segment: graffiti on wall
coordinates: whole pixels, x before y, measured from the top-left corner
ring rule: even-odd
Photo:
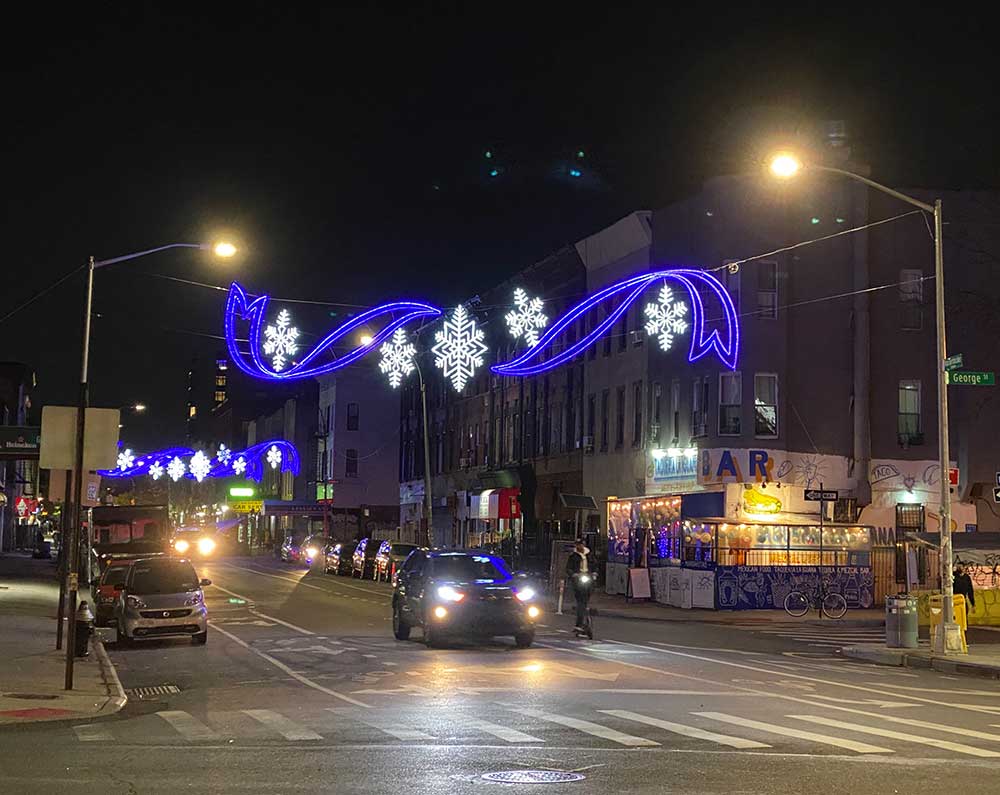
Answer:
[[[821,575],[824,587],[828,590],[840,593],[845,597],[849,608],[870,608],[874,602],[874,580],[871,566],[836,567],[790,566],[719,566],[716,570],[716,586],[719,609],[737,610],[782,608],[786,596],[793,590],[799,590],[809,595],[816,593]]]

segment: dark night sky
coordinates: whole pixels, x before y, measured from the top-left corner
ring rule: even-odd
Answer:
[[[178,240],[197,241],[230,231],[247,253],[223,266],[191,253],[160,255],[98,272],[91,377],[94,404],[149,403],[145,426],[133,429],[148,444],[181,441],[186,367],[194,355],[211,356],[219,342],[189,332],[221,334],[222,294],[150,278],[157,272],[220,284],[234,278],[277,295],[359,303],[410,295],[444,303],[473,294],[632,210],[667,204],[713,174],[748,169],[769,141],[794,139],[830,117],[844,120],[874,176],[895,185],[997,187],[1000,161],[996,150],[996,67],[988,27],[975,17],[933,19],[910,5],[897,8],[802,3],[753,13],[714,4],[710,15],[659,5],[567,6],[437,5],[400,12],[249,3],[90,3],[84,13],[44,9],[44,15],[6,20],[2,54],[4,85],[5,274],[1,316],[93,254],[99,259]],[[38,404],[72,402],[78,373],[82,278],[69,281],[4,323],[4,359],[26,360],[39,374]],[[559,175],[578,148],[587,153],[580,180]],[[484,151],[494,151],[501,175],[490,179]]]

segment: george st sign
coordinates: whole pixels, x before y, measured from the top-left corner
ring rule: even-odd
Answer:
[[[992,386],[995,385],[995,372],[966,371],[956,371],[946,371],[946,380],[950,385]]]

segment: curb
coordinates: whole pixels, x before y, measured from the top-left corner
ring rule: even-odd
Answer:
[[[95,636],[92,639],[91,643],[97,657],[103,679],[108,690],[108,699],[97,713],[98,718],[117,713],[125,706],[128,700],[116,670],[107,653],[103,642]]]
[[[878,665],[936,670],[940,672],[1000,680],[1000,664],[981,663],[964,661],[952,658],[915,653],[906,649],[893,649],[877,646],[867,648],[862,646],[845,646],[840,649],[840,654],[847,658],[863,660]]]
[[[613,608],[606,610],[597,606],[600,616],[633,621],[645,621],[661,623],[697,623],[723,627],[738,623],[740,621],[695,616],[663,617],[635,615],[617,611]],[[831,619],[806,619],[798,621],[804,626],[817,627],[882,628],[885,624],[884,620],[876,619],[835,620]],[[778,621],[773,621],[766,619],[756,621],[762,629],[782,621],[797,621],[794,618],[788,616]],[[572,612],[572,604],[567,611],[567,605],[564,601],[564,615]],[[551,612],[555,610],[554,605]]]

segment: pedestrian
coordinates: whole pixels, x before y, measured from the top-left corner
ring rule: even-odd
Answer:
[[[954,568],[953,593],[962,595],[965,599],[967,604],[966,611],[967,616],[971,614],[975,607],[974,587],[971,578],[960,563]]]
[[[576,602],[576,620],[575,629],[579,632],[589,632],[590,623],[588,613],[588,607],[593,585],[592,565],[589,556],[590,551],[584,543],[583,539],[578,538],[575,543],[573,552],[569,556],[566,566],[566,574],[570,580]]]

